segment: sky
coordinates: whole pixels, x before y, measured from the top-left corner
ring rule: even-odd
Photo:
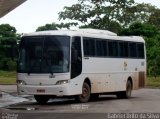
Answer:
[[[9,24],[17,29],[17,33],[24,33],[33,32],[40,26],[44,25],[48,23],[59,22],[58,17],[58,13],[63,10],[64,6],[70,6],[75,3],[77,3],[77,0],[27,0],[27,1],[0,19],[0,24]],[[156,7],[160,8],[160,5],[159,0],[135,0],[135,2],[140,3],[144,2],[145,3],[151,3],[151,4],[156,6]]]

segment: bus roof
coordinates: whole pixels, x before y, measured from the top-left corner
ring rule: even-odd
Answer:
[[[118,40],[129,41],[141,42],[145,42],[143,38],[139,36],[117,36],[117,34],[107,30],[90,29],[79,29],[77,30],[55,30],[41,31],[30,33],[25,34],[22,36],[38,36],[42,35],[40,36],[45,35],[57,35],[72,36],[77,36],[90,37],[104,39]]]

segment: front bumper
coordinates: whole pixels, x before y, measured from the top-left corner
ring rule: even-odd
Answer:
[[[59,96],[63,96],[76,95],[71,92],[73,91],[70,91],[69,85],[65,84],[61,85],[48,85],[44,86],[34,85],[17,85],[18,93],[18,94],[23,95],[52,95]]]

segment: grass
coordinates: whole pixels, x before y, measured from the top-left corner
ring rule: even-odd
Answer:
[[[0,84],[16,84],[16,72],[14,71],[10,72],[6,71],[0,71]],[[160,77],[155,78],[153,77],[147,77],[147,87],[152,88],[160,88]]]
[[[10,72],[6,71],[0,71],[0,84],[16,84],[16,72],[14,71]]]
[[[157,78],[153,77],[147,77],[147,87],[154,88],[160,88],[160,77],[155,77]]]

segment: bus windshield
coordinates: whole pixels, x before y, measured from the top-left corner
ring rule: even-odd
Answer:
[[[29,73],[27,74],[34,73],[64,73],[69,72],[69,67],[70,49],[70,37],[68,36],[26,36],[22,37],[20,45],[20,52],[17,70],[18,70],[19,73]]]

